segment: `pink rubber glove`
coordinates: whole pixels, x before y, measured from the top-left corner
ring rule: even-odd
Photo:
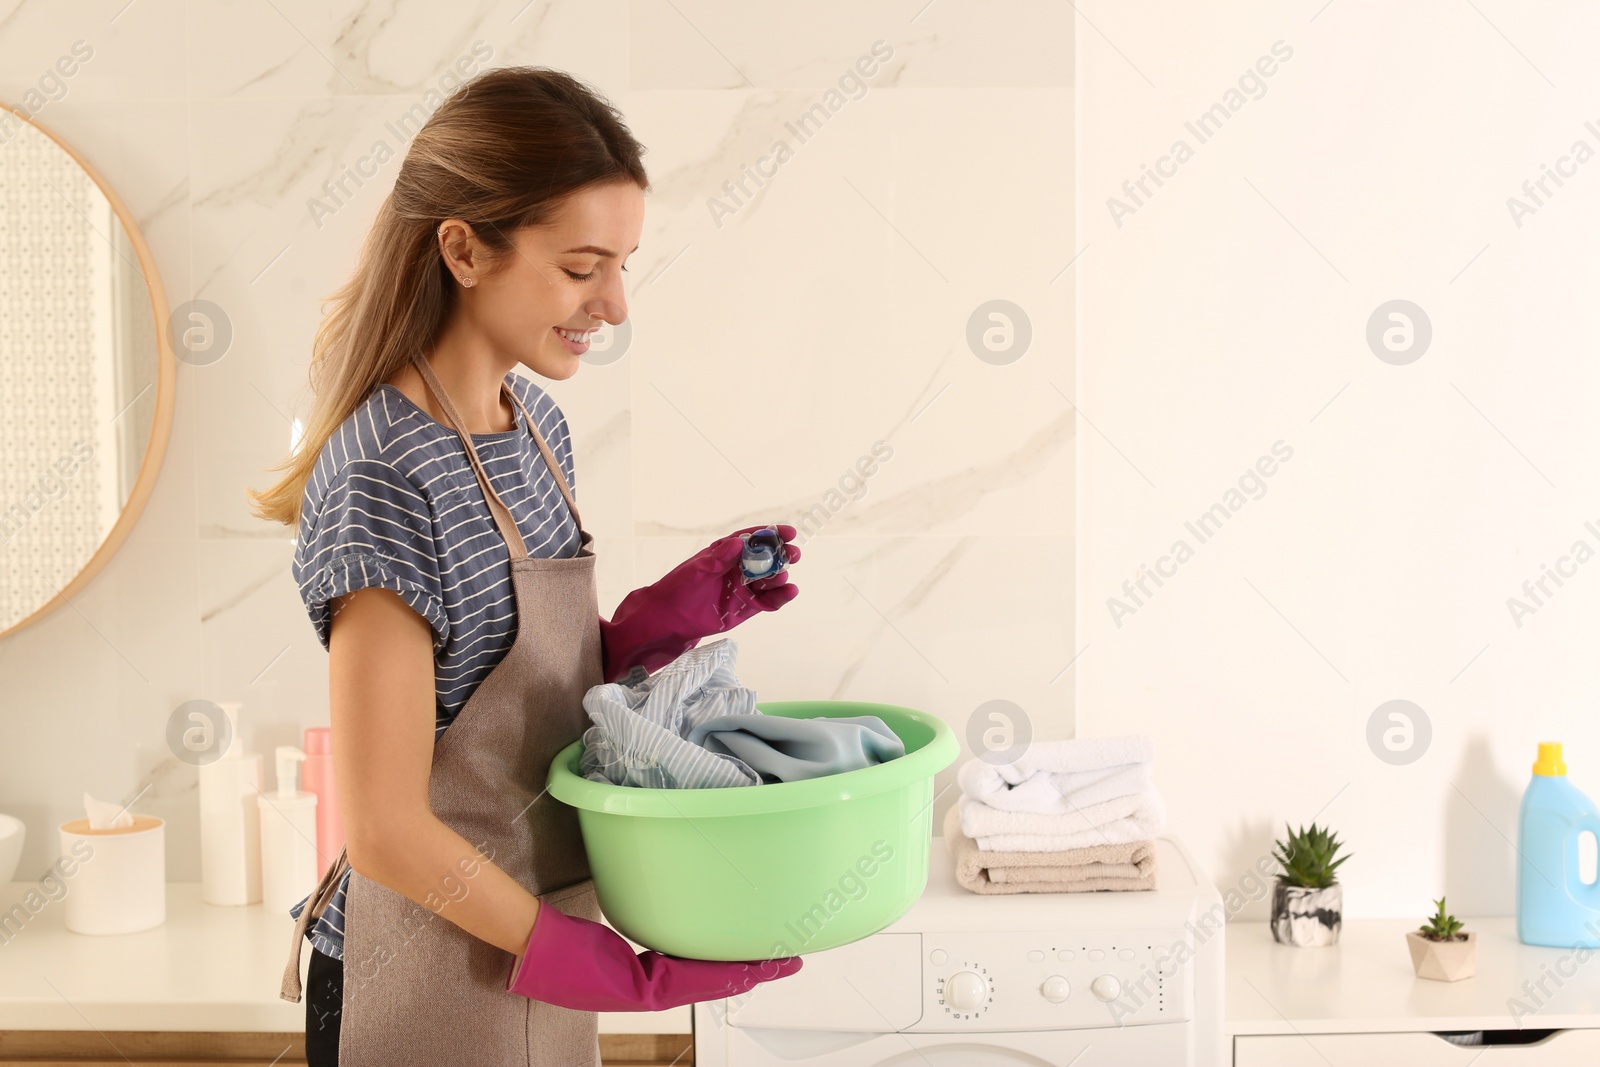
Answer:
[[[652,673],[678,657],[704,637],[725,632],[756,613],[778,609],[798,595],[798,588],[789,582],[789,570],[745,585],[738,562],[744,545],[740,535],[767,528],[763,525],[746,528],[717,540],[649,586],[634,590],[620,602],[612,620],[601,619],[604,680],[610,683],[624,677],[636,663]],[[796,536],[795,526],[776,525],[790,565],[800,558],[800,547],[786,543]]]
[[[585,1011],[652,1011],[737,995],[759,984],[797,972],[802,964],[798,956],[747,962],[721,962],[678,958],[649,950],[636,954],[625,939],[601,923],[566,914],[541,901],[524,955],[513,964],[505,991],[558,1006]]]

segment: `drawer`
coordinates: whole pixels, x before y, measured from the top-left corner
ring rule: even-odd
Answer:
[[[1281,1035],[1239,1035],[1234,1038],[1234,1067],[1374,1067],[1378,1065],[1403,1064],[1407,1067],[1466,1067],[1482,1056],[1495,1067],[1566,1067],[1579,1064],[1600,1064],[1600,1029],[1558,1030],[1535,1044],[1461,1047],[1425,1032]]]

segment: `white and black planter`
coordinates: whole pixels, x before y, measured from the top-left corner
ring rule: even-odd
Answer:
[[[1278,943],[1300,947],[1322,947],[1337,944],[1342,922],[1342,887],[1337,884],[1320,888],[1294,886],[1279,881],[1274,884],[1271,923],[1272,934]]]

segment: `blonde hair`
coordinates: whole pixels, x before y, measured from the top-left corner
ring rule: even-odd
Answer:
[[[437,245],[437,227],[445,218],[464,218],[498,262],[512,249],[511,237],[519,228],[547,223],[568,196],[591,185],[630,180],[647,192],[649,184],[641,159],[644,151],[610,103],[573,76],[550,68],[524,66],[489,69],[468,80],[443,101],[418,132],[362,246],[354,275],[322,304],[332,304],[314,338],[309,377],[314,400],[307,427],[290,456],[269,469],[289,472],[268,490],[246,490],[258,517],[297,526],[306,485],[325,443],[370,394],[433,342],[452,308],[458,290]]]

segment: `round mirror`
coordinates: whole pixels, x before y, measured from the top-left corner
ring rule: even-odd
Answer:
[[[62,605],[94,576],[125,538],[152,489],[170,432],[175,383],[175,359],[161,324],[166,321],[165,298],[152,256],[125,206],[87,161],[15,107],[0,105],[0,438],[0,637]]]

